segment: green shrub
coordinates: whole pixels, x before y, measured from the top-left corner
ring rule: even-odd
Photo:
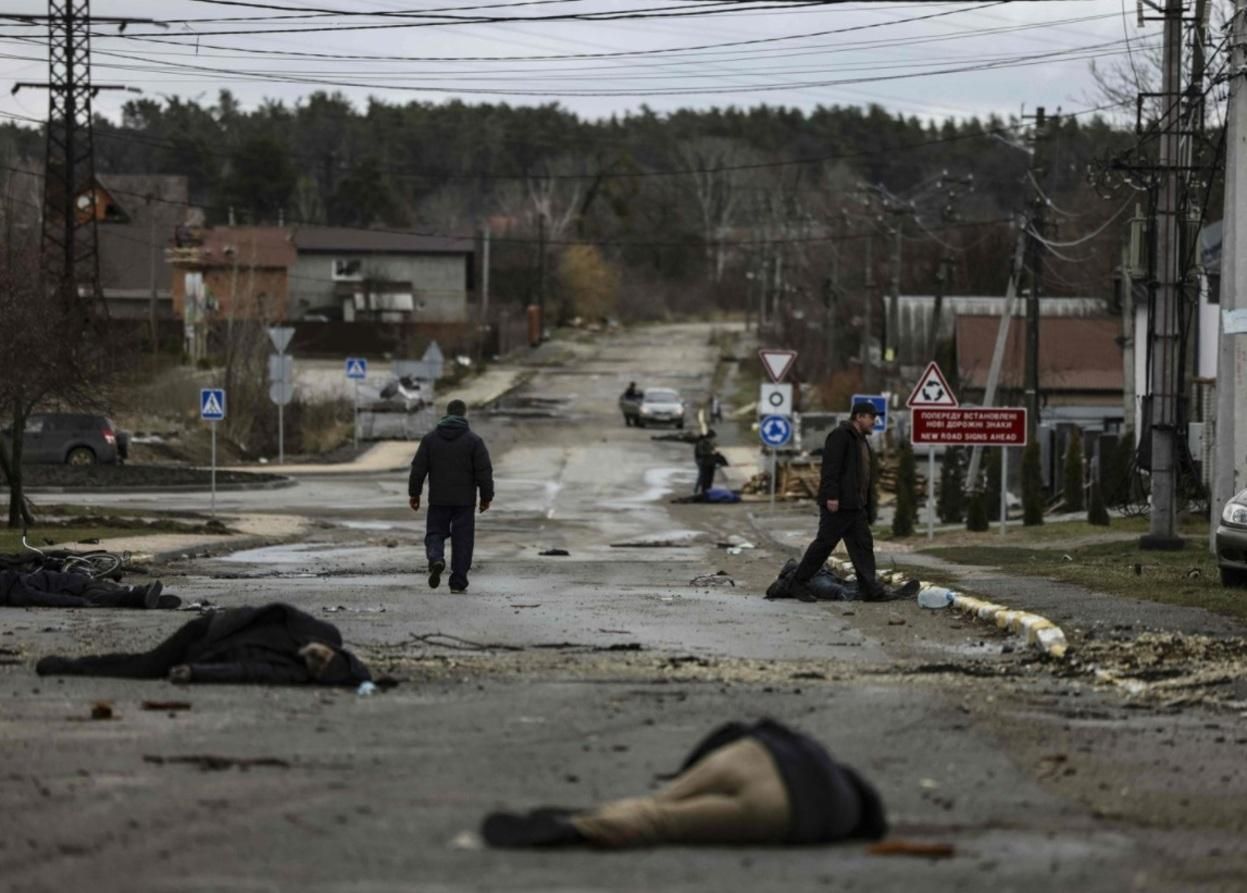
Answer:
[[[1038,443],[1032,442],[1024,450],[1022,469],[1023,521],[1025,526],[1034,526],[1044,524],[1044,502],[1042,478],[1040,448]]]
[[[989,529],[989,521],[985,497],[982,491],[971,493],[967,501],[966,528],[971,531],[985,531]]]
[[[960,523],[965,515],[966,503],[964,490],[965,476],[965,452],[959,448],[947,448],[941,465],[937,506],[937,514],[943,523]]]
[[[900,445],[898,452],[897,493],[892,529],[893,534],[899,538],[914,534],[917,506],[916,481],[916,466],[912,446],[907,442]]]
[[[1063,496],[1064,506],[1067,511],[1074,512],[1081,511],[1084,507],[1082,429],[1075,429],[1072,435],[1065,456],[1063,476]]]

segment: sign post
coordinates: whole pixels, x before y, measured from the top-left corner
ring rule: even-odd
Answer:
[[[224,389],[218,388],[206,388],[201,390],[200,397],[200,409],[201,419],[209,422],[211,427],[211,484],[210,513],[215,517],[216,472],[217,460],[217,423],[224,419],[226,414],[226,394]]]
[[[911,409],[915,420],[921,413],[930,408],[956,408],[959,404],[937,363],[932,361],[928,365],[907,400],[907,406]],[[928,451],[927,490],[927,537],[929,541],[934,539],[935,507],[935,491],[936,487],[934,453],[937,442],[929,441]],[[917,425],[915,421],[911,426],[916,436]],[[916,444],[919,442],[915,436],[912,441]]]
[[[776,414],[766,416],[762,421],[759,427],[759,432],[763,445],[769,449],[771,454],[770,499],[770,508],[773,513],[777,483],[777,450],[792,441],[793,427],[788,417]]]
[[[1001,447],[1001,475],[1000,498],[1000,514],[999,518],[1000,530],[1000,535],[1003,537],[1007,535],[1007,479],[1008,464],[1007,460],[1008,452],[1008,447]],[[1022,427],[1025,429],[1025,422]]]
[[[353,445],[358,449],[359,441],[359,382],[367,378],[367,358],[349,357],[345,361],[345,374],[347,379],[352,381],[354,386],[353,407]]]
[[[777,484],[778,464],[778,450],[791,442],[793,434],[793,384],[783,382],[796,360],[797,352],[791,350],[763,348],[758,353],[764,370],[771,379],[771,384],[763,383],[760,388],[758,414],[762,417],[759,426],[759,432],[764,448],[769,448],[771,461],[770,466],[770,511],[774,513]]]
[[[276,351],[269,359],[270,399],[278,406],[279,464],[284,464],[284,406],[291,401],[293,393],[293,358],[284,353],[295,333],[294,327],[275,326],[267,328],[267,332]]]

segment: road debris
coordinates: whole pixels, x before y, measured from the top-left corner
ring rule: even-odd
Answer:
[[[192,709],[192,703],[185,701],[167,701],[145,700],[141,702],[141,709],[145,711],[161,711],[165,712],[188,711]]]
[[[182,764],[195,766],[204,771],[221,771],[232,768],[237,768],[244,772],[255,767],[291,768],[291,764],[286,760],[274,757],[232,757],[207,754],[168,756],[145,754],[142,758],[144,762],[159,765],[167,765]]]
[[[870,855],[883,856],[907,856],[937,859],[950,858],[955,855],[955,845],[944,843],[933,843],[890,839],[873,844],[866,850]]]
[[[713,573],[703,574],[693,578],[690,581],[690,585],[695,587],[702,586],[714,586],[725,585],[736,586],[735,580],[725,571],[720,570]]]
[[[340,613],[369,614],[377,614],[386,613],[386,609],[384,606],[370,607],[349,607],[341,605],[323,606],[322,611],[327,614]]]
[[[559,548],[553,548],[538,552],[539,556],[546,557],[566,557],[570,556],[570,552],[568,550]]]
[[[93,720],[111,720],[116,718],[111,702],[105,701],[97,701],[91,706],[90,717]]]

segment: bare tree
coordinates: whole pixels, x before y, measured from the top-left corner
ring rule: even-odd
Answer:
[[[692,140],[678,146],[675,153],[678,161],[689,170],[686,183],[695,203],[705,248],[707,279],[717,285],[722,279],[727,260],[726,240],[743,204],[744,188],[754,171],[740,167],[754,160],[755,155],[749,147],[732,140],[708,137]]]

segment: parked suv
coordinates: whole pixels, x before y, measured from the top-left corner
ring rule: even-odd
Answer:
[[[32,464],[69,464],[73,465],[106,464],[120,464],[126,457],[129,436],[115,429],[110,419],[99,415],[68,413],[37,413],[27,419],[23,444],[23,461]]]
[[[1224,507],[1221,518],[1215,533],[1216,550],[1222,584],[1226,586],[1247,587],[1247,490],[1244,490],[1231,499]]]

